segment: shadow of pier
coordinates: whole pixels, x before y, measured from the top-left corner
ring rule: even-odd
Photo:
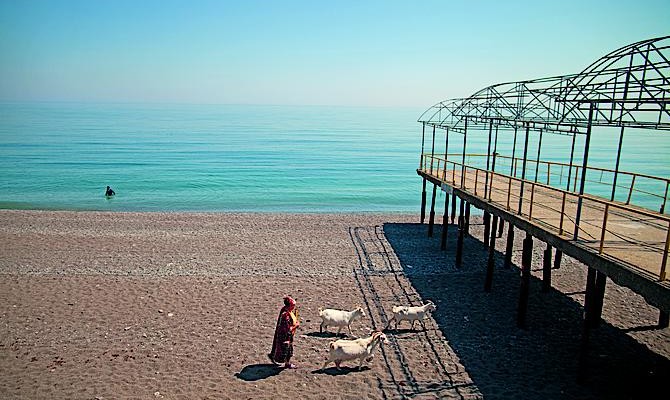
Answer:
[[[471,236],[465,238],[462,268],[456,268],[454,255],[457,231],[455,226],[449,226],[447,251],[439,251],[441,227],[436,225],[433,238],[426,238],[427,225],[416,224],[387,223],[383,227],[385,237],[393,249],[409,281],[424,300],[433,300],[438,306],[433,318],[481,393],[488,399],[524,398],[529,399],[648,399],[667,391],[667,384],[670,380],[670,359],[654,352],[621,329],[603,321],[591,335],[588,362],[588,377],[583,384],[577,384],[577,376],[583,307],[570,295],[583,290],[583,281],[565,293],[553,288],[548,292],[541,292],[542,280],[531,277],[529,302],[525,329],[517,328],[516,321],[520,282],[520,269],[516,265],[509,269],[503,269],[503,254],[497,251],[495,255],[496,265],[491,293],[483,292],[488,252],[479,238]],[[540,243],[536,243],[533,267],[541,266]],[[580,268],[575,264],[562,268],[561,274],[571,273],[567,268]]]

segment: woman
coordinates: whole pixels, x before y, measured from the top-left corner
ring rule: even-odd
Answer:
[[[299,325],[298,312],[296,308],[296,301],[289,296],[284,297],[284,306],[280,311],[276,326],[271,353],[268,355],[272,362],[276,364],[284,363],[284,368],[296,368],[295,364],[289,363],[293,353],[293,342],[295,331]]]

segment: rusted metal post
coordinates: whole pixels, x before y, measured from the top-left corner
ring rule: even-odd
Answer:
[[[620,132],[619,140],[618,145],[617,155],[613,180],[611,196],[610,200],[614,202],[616,190],[619,170],[621,154],[623,139],[625,126],[622,126]],[[623,113],[623,106],[622,111]]]
[[[425,122],[423,122],[422,125],[422,135],[421,152],[420,156],[419,169],[422,169],[423,165],[424,148],[425,136]]]
[[[433,163],[435,155],[434,153],[435,147],[435,135],[436,129],[435,125],[433,125],[432,136],[432,142],[431,155],[430,170],[431,175],[438,176],[438,175],[433,172]]]
[[[662,204],[660,208],[660,213],[664,215],[666,203],[668,195],[668,191],[670,186],[670,181],[666,181],[666,186]]]
[[[594,103],[591,103],[589,110],[589,118],[587,128],[585,143],[582,172],[579,195],[578,199],[577,208],[575,219],[575,227],[573,236],[573,240],[577,240],[579,233],[579,223],[580,223],[584,191],[585,189],[586,175],[588,164],[589,149],[591,136],[592,124],[593,115],[595,107]]]
[[[572,174],[575,147],[576,139],[576,133],[573,133],[571,149],[570,159],[568,171],[567,182],[566,191],[570,191],[571,178]]]
[[[510,211],[510,200],[511,192],[512,176],[515,176],[515,156],[517,137],[518,128],[516,125],[514,128],[514,137],[513,142],[512,157],[510,163],[510,177],[508,181],[507,200],[507,210]]]
[[[602,254],[604,245],[605,237],[607,229],[607,223],[609,211],[609,203],[606,203],[605,205],[603,221],[601,231],[601,235],[599,247],[599,254]]]
[[[636,178],[637,175],[633,175],[633,176],[626,203],[625,203],[626,205],[630,204],[631,199],[633,190],[634,190],[634,186]]]
[[[531,182],[531,195],[529,207],[529,214],[528,216],[529,220],[532,220],[532,215],[534,202],[535,182]]]
[[[559,235],[563,235],[563,228],[565,212],[566,198],[567,192],[563,192],[562,199],[559,228]]]
[[[492,164],[491,168],[492,172],[490,181],[489,194],[489,201],[492,201],[493,181],[494,177],[495,179],[495,174],[496,160],[498,153],[497,153],[498,131],[498,125],[496,125],[494,143],[494,148],[492,158]]]
[[[535,183],[539,182],[538,181],[539,173],[539,169],[541,154],[541,148],[542,144],[543,132],[541,128],[539,131],[539,137],[537,154],[536,165],[534,180]]]
[[[489,171],[490,167],[491,149],[492,138],[493,124],[493,120],[491,119],[489,124],[488,145],[487,153],[486,168],[486,173],[484,187],[484,199],[488,198]]]
[[[445,150],[444,171],[444,176],[443,178],[446,183],[446,177],[448,165],[448,158],[449,138],[449,129],[447,128],[444,130],[446,131],[445,136]]]
[[[548,244],[544,251],[543,260],[543,273],[542,288],[542,292],[549,292],[551,288],[551,277],[552,255],[552,246]]]
[[[667,231],[666,238],[663,255],[662,257],[661,268],[659,276],[660,281],[664,281],[666,278],[666,270],[668,258],[668,255],[670,247],[670,226],[669,226]]]
[[[509,212],[510,208],[511,190],[511,186],[512,178],[510,177],[508,181],[507,201],[506,208]]]
[[[467,134],[467,130],[468,120],[469,119],[465,118],[464,125],[463,139],[463,143],[461,173],[461,188],[464,189],[465,187],[465,170],[466,156]]]
[[[507,269],[511,268],[512,260],[512,256],[514,240],[514,225],[510,222],[507,224],[509,225],[508,229],[506,247],[504,266]]]
[[[520,292],[517,315],[517,326],[520,328],[525,328],[526,324],[525,323],[528,303],[530,282],[533,244],[533,237],[528,232],[523,242],[522,265]]]
[[[522,214],[523,198],[524,187],[526,171],[527,159],[528,144],[529,138],[529,125],[526,128],[525,140],[523,160],[522,167],[522,174],[521,178],[519,198],[518,213],[520,215]]]
[[[484,291],[489,292],[491,291],[495,262],[495,243],[496,237],[494,229],[491,229],[489,241],[489,246],[487,268]],[[493,225],[496,225],[498,221],[498,216],[494,215],[493,218]]]
[[[428,233],[428,237],[432,237],[433,233],[434,224],[435,210],[435,204],[437,185],[433,185],[432,193],[431,206],[429,216]]]

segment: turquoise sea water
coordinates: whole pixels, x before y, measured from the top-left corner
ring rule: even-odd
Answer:
[[[419,212],[421,180],[416,174],[421,146],[421,125],[416,122],[423,108],[403,108],[296,106],[165,105],[46,103],[16,104],[0,104],[0,208],[139,211],[362,212]],[[670,142],[665,134],[644,134],[627,141],[621,167],[664,177],[670,176]],[[613,168],[615,136],[596,141],[588,163]],[[567,161],[570,142],[564,137],[545,135],[542,158]],[[486,152],[487,138],[485,133],[469,137],[468,152]],[[510,135],[501,135],[499,152],[511,152]],[[450,151],[459,151],[460,135],[450,135]],[[107,200],[104,195],[105,185],[110,185],[118,195]],[[443,133],[438,132],[438,151],[444,152]],[[426,131],[428,153],[431,132]],[[650,208],[657,208],[655,199],[651,199]]]

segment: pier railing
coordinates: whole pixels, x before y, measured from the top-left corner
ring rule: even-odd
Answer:
[[[660,214],[665,214],[670,185],[670,179],[644,174],[593,167],[588,167],[586,176],[587,192],[602,198],[610,198],[627,205],[633,205],[654,211],[659,210]],[[494,154],[489,160],[490,168],[494,171],[519,178],[525,175],[525,179],[559,188],[564,187],[566,191],[577,192],[579,183],[581,178],[582,166],[560,162],[540,160],[541,161],[526,159],[526,167],[524,175],[522,158]],[[466,164],[486,169],[487,154],[466,154]],[[422,159],[422,166],[424,170],[430,169],[431,162],[440,159],[444,162],[445,154],[426,154]],[[462,154],[447,154],[446,159],[457,160],[461,158]]]
[[[482,198],[541,226],[557,235],[579,243],[606,257],[618,259],[660,280],[665,280],[670,240],[670,216],[628,204],[637,181],[642,178],[655,180],[665,184],[665,194],[657,196],[663,199],[661,210],[664,209],[668,180],[647,175],[618,172],[632,176],[626,202],[613,201],[587,193],[580,195],[574,190],[577,186],[572,182],[573,176],[579,176],[581,167],[552,162],[541,162],[537,164],[546,166],[546,175],[535,173],[538,169],[529,168],[527,159],[526,173],[521,172],[521,177],[516,175],[522,167],[515,158],[497,156],[497,161],[506,160],[508,173],[493,171],[493,165],[486,169],[486,155],[476,154],[466,155],[466,163],[453,161],[451,156],[424,154],[421,161],[421,170],[444,183]],[[570,178],[570,184],[558,177],[566,186],[567,190],[552,186],[552,174],[564,175],[564,179]],[[570,172],[559,172],[561,166],[571,168]],[[593,168],[594,171],[613,172],[603,169]],[[581,202],[582,212],[577,212]],[[500,164],[495,164],[497,170]]]

